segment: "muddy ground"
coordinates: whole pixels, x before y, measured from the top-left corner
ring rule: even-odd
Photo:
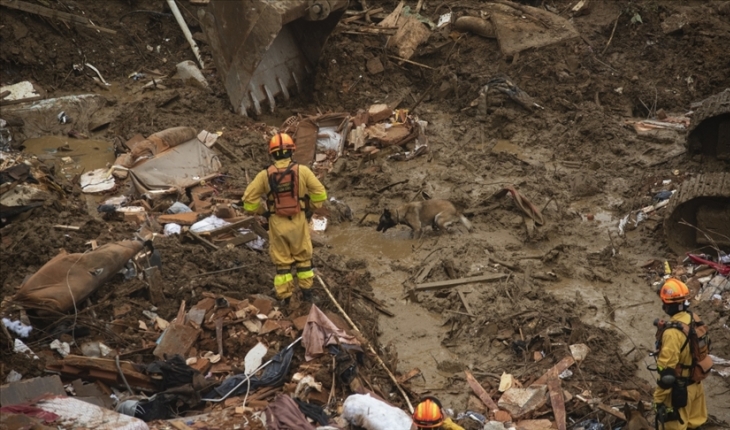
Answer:
[[[170,127],[183,125],[223,132],[221,138],[240,160],[224,159],[225,178],[220,189],[243,189],[247,176],[266,166],[265,126],[279,126],[290,114],[335,111],[355,112],[377,102],[403,97],[400,107],[410,108],[425,94],[415,113],[428,123],[429,154],[410,161],[364,160],[357,154],[347,154],[324,180],[330,194],[349,203],[355,220],[337,222],[317,240],[315,264],[346,296],[345,284],[371,289],[396,315],[377,317],[350,304],[369,336],[377,333],[382,352],[401,374],[418,366],[424,376],[411,382],[414,394],[434,393],[457,412],[475,407],[461,371],[471,368],[485,386],[499,383],[497,377],[505,370],[524,382],[535,378],[568,353],[567,344],[587,343],[591,354],[565,385],[573,394],[589,390],[606,403],[619,403],[617,391],[636,389],[649,401],[654,377],[645,369],[654,340],[653,319],[663,315],[653,285],[659,277],[641,267],[647,260],[678,261],[664,241],[660,211],[621,237],[617,221],[631,211],[649,205],[664,179],[672,179],[672,186],[693,174],[726,170],[728,165],[681,153],[683,136],[668,144],[642,140],[623,121],[646,117],[659,110],[682,116],[693,103],[730,86],[730,1],[591,1],[588,10],[571,18],[582,37],[505,59],[495,40],[437,30],[412,59],[428,67],[398,62],[383,54],[384,36],[345,34],[341,28],[331,34],[309,92],[278,108],[276,115],[248,119],[234,114],[214,68],[203,70],[212,90],[190,88],[171,78],[160,91],[139,91],[142,84],[127,77],[135,71],[173,73],[176,63],[193,57],[183,36],[161,1],[46,2],[71,13],[84,13],[99,25],[120,30],[111,37],[16,11],[0,13],[0,79],[4,84],[31,79],[52,97],[93,92],[107,99],[105,108],[113,119],[109,127],[88,136],[117,145],[138,133],[145,135]],[[36,209],[3,229],[0,268],[4,298],[12,294],[22,281],[62,249],[82,253],[91,239],[101,242],[130,238],[136,226],[101,220],[90,201],[69,181],[70,192],[58,202]],[[201,246],[164,237],[157,245],[162,253],[165,292],[172,301],[158,312],[166,319],[175,315],[179,299],[194,300],[205,290],[230,296],[270,292],[273,273],[266,255],[244,248],[211,252]],[[448,198],[464,211],[476,228],[471,235],[458,225],[447,232],[427,231],[420,240],[411,239],[407,227],[376,233],[377,218],[383,208],[423,198]],[[470,106],[487,80],[506,75],[545,109],[530,112],[500,95],[490,99],[487,115]],[[100,318],[110,318],[114,308],[131,303],[130,323],[149,304],[140,293],[122,294],[129,285],[120,280],[105,287],[91,299]],[[544,212],[545,224],[528,232],[522,215],[509,199],[486,201],[492,194],[510,183]],[[698,310],[711,326],[714,355],[730,358],[727,308],[702,304]],[[407,294],[414,284],[493,272],[508,273],[509,278],[495,283],[466,285],[450,290]],[[730,422],[727,381],[713,374],[706,384],[710,414]],[[63,134],[84,124],[54,125],[44,130],[13,129],[15,140]],[[2,350],[2,379],[12,368],[30,377],[41,372]],[[678,32],[664,34],[661,23],[678,12],[686,15],[688,24]],[[112,86],[104,89],[93,82],[89,69],[74,73],[73,64],[92,63]],[[201,31],[192,4],[180,2],[193,33]],[[458,14],[479,11],[480,1],[466,0],[450,7]],[[423,15],[435,20],[444,11],[439,2],[425,1]],[[196,274],[250,263],[249,267],[226,274],[192,278]],[[543,1],[568,18],[573,1]],[[365,62],[379,55],[386,71],[372,76]],[[52,230],[51,225],[71,223],[84,227],[74,233]],[[590,413],[590,407],[577,405],[572,412],[574,419]],[[395,2],[371,2],[391,11]],[[208,46],[201,44],[205,59],[212,65]],[[176,91],[181,98],[160,108]],[[546,357],[535,364],[535,351]],[[386,185],[408,181],[379,192]]]

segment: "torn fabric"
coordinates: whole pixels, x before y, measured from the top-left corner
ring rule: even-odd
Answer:
[[[326,346],[334,344],[343,344],[360,345],[359,341],[353,336],[347,334],[345,331],[338,328],[316,305],[312,305],[302,335],[302,343],[306,351],[304,360],[309,361],[323,354]]]
[[[306,417],[299,409],[298,405],[292,398],[287,395],[278,395],[275,400],[266,407],[266,415],[268,428],[272,430],[315,430],[315,427],[308,421]]]

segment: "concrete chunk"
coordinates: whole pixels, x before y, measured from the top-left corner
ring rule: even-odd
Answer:
[[[544,405],[547,400],[547,386],[534,386],[526,388],[511,388],[506,391],[498,401],[498,405],[501,409],[505,409],[511,414],[513,418],[518,418],[522,417]]]
[[[386,104],[376,104],[370,106],[368,110],[369,121],[372,123],[376,123],[384,120],[388,118],[392,115],[392,109]]]
[[[45,394],[61,395],[65,395],[65,390],[58,374],[51,376],[34,378],[11,383],[6,385],[0,386],[0,405],[7,406],[23,403]]]

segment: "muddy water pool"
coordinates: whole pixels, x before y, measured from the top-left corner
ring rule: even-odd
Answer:
[[[25,140],[23,144],[25,148],[24,152],[36,156],[43,161],[53,160],[57,167],[57,172],[61,172],[66,178],[70,179],[83,172],[105,167],[112,164],[116,160],[113,143],[104,141],[88,139],[78,139],[62,136],[45,136]]]

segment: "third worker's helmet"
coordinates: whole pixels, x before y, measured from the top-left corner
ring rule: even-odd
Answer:
[[[444,421],[444,416],[441,407],[440,402],[436,399],[432,397],[426,397],[417,405],[413,414],[412,417],[415,424],[418,428],[435,428],[441,426]]]
[[[684,301],[689,299],[690,293],[686,284],[675,278],[669,278],[662,287],[659,294],[662,301],[666,304],[683,303]]]
[[[269,154],[276,152],[286,150],[295,150],[296,146],[292,138],[289,134],[283,133],[276,133],[271,139],[269,143]]]

